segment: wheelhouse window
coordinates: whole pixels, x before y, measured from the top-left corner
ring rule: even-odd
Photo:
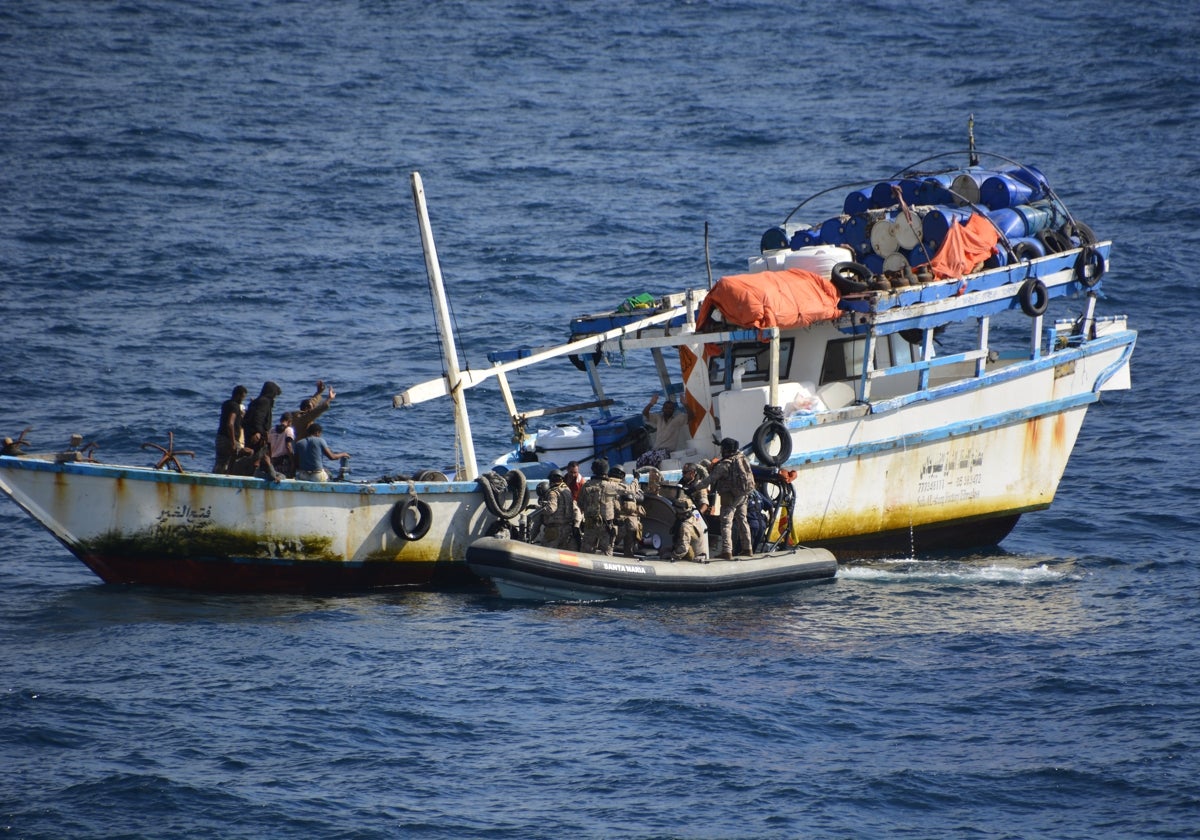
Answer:
[[[759,342],[733,343],[723,355],[712,358],[709,362],[709,381],[712,386],[732,386],[737,371],[741,370],[741,381],[743,385],[758,383],[765,384],[769,381],[770,347],[768,343]],[[794,338],[780,339],[779,376],[783,381],[789,377],[794,347]]]
[[[819,384],[856,379],[862,375],[863,357],[866,342],[864,338],[858,337],[829,341],[826,346]],[[904,336],[893,334],[876,340],[874,366],[876,370],[883,370],[890,367],[910,364],[919,357],[919,352]]]
[[[819,386],[829,382],[855,379],[861,375],[865,342],[864,338],[847,338],[838,340],[832,340],[827,343],[821,371]]]

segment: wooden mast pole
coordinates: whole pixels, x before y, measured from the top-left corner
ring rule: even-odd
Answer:
[[[463,457],[463,474],[456,477],[460,480],[475,480],[479,474],[465,397],[443,281],[427,210],[422,181],[419,173],[414,171],[411,177],[413,195],[417,213],[430,288],[435,310],[435,318],[444,360],[447,389],[453,401],[457,444]]]

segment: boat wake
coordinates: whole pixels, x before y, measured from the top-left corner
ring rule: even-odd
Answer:
[[[907,559],[874,561],[869,565],[847,565],[839,568],[838,579],[881,583],[900,582],[907,583],[920,582],[951,585],[983,584],[1039,585],[1077,579],[1079,575],[1071,569],[1055,569],[1044,563],[1028,567],[991,563],[984,565],[960,561],[926,561]]]

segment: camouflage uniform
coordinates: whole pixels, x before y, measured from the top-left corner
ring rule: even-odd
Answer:
[[[634,557],[636,548],[640,545],[642,537],[642,517],[644,511],[641,505],[644,497],[638,484],[627,485],[621,478],[612,477],[608,479],[615,485],[617,494],[616,533],[616,544],[627,557]]]
[[[674,541],[670,556],[673,561],[688,560],[706,563],[708,555],[707,532],[702,516],[689,504],[680,505],[676,503],[676,525],[672,533]]]
[[[542,521],[542,532],[541,543],[547,546],[565,549],[571,548],[573,543],[575,520],[575,504],[569,487],[561,481],[551,486],[548,493],[540,506]]]
[[[710,504],[708,489],[699,485],[707,473],[694,463],[687,463],[684,468],[681,488],[698,510],[703,514]],[[691,477],[689,481],[689,473],[691,473]]]
[[[582,537],[581,552],[612,555],[615,532],[615,520],[617,508],[617,484],[603,476],[594,475],[584,485],[580,492],[578,503],[583,513]]]
[[[754,549],[748,520],[747,505],[750,494],[755,488],[752,470],[745,456],[737,447],[735,441],[732,452],[727,452],[728,447],[722,442],[722,459],[714,465],[708,477],[700,482],[698,487],[715,486],[721,506],[720,516],[721,528],[721,558],[731,559],[733,554],[733,533],[736,529],[745,553],[750,554]]]

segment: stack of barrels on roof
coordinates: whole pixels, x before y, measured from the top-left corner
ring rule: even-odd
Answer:
[[[1073,221],[1038,169],[1028,166],[998,170],[975,167],[928,175],[912,175],[850,192],[845,199],[842,213],[819,224],[788,233],[782,228],[772,228],[762,235],[762,252],[781,249],[796,251],[817,246],[836,246],[853,251],[853,259],[876,276],[901,272],[926,264],[937,254],[954,222],[964,222],[973,214],[983,214],[1001,234],[1001,246],[985,267],[997,267],[1015,260],[1036,258],[1096,241],[1088,226]]]

